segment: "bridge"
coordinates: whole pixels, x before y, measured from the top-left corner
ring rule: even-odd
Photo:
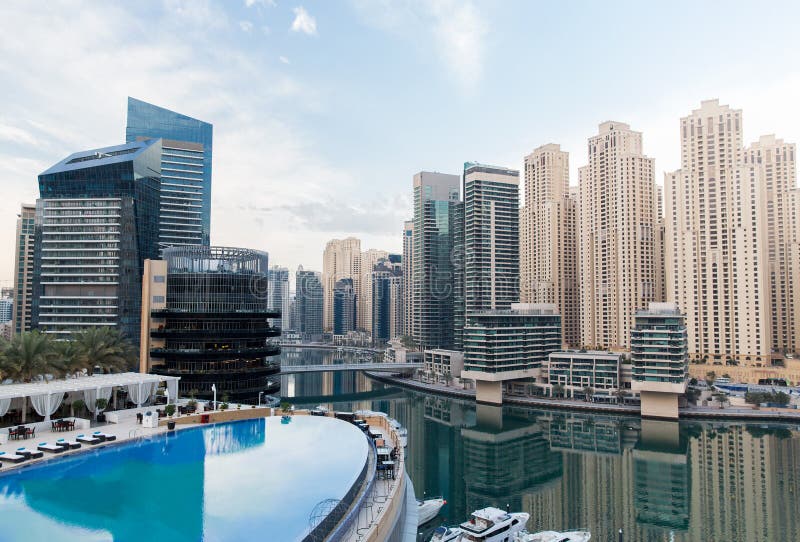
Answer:
[[[345,364],[307,365],[282,365],[280,374],[295,374],[304,373],[327,372],[360,371],[393,372],[404,372],[417,369],[423,369],[424,363],[347,363]]]

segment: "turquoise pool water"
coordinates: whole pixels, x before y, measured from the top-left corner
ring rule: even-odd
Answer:
[[[19,541],[129,541],[133,542],[259,540],[279,542],[300,540],[309,531],[315,506],[326,499],[339,499],[347,493],[363,468],[369,449],[363,433],[351,424],[330,418],[301,416],[284,425],[279,417],[227,423],[190,429],[98,449],[0,475],[0,540]]]

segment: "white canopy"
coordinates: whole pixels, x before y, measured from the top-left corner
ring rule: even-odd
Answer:
[[[152,389],[160,382],[166,382],[170,392],[170,400],[175,401],[177,393],[173,394],[172,390],[177,391],[178,377],[128,372],[126,373],[106,374],[64,379],[55,379],[45,382],[23,383],[0,385],[0,407],[4,406],[4,399],[11,399],[21,397],[33,397],[91,390],[100,390],[107,388],[145,384]],[[43,409],[53,408],[49,405],[43,406]]]

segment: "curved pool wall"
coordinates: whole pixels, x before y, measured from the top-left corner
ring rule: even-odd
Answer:
[[[240,540],[256,538],[279,541],[300,541],[307,537],[323,517],[317,516],[320,503],[347,499],[363,481],[370,449],[366,437],[357,427],[334,418],[299,416],[284,425],[279,417],[262,418],[193,428],[104,447],[46,461],[0,475],[0,540],[74,540],[157,541]]]

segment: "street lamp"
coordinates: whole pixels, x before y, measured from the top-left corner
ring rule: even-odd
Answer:
[[[261,398],[264,393],[263,391],[260,391],[258,397],[258,404],[259,408],[261,404]]]
[[[214,385],[213,383],[211,389],[213,393],[213,410],[216,410],[217,408],[217,404],[216,393],[217,391],[215,383]]]

